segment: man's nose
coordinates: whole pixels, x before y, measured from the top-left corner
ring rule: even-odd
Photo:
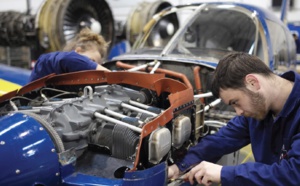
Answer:
[[[242,116],[244,111],[242,109],[238,108],[235,107],[234,110],[235,108],[235,112],[238,113],[236,114],[240,116],[241,114]]]

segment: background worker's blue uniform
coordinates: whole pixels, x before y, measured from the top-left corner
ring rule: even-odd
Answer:
[[[79,54],[74,51],[70,51],[72,52],[54,52],[41,55],[38,59],[36,63],[29,79],[29,82],[33,81],[53,73],[58,74],[73,72],[85,70],[95,70],[97,67],[97,63],[91,60],[87,57]]]
[[[205,137],[196,145],[190,149],[182,161],[176,163],[182,172],[191,166],[199,163],[203,160],[212,162],[216,162],[221,156],[238,150],[243,147],[251,143],[253,154],[256,162],[249,162],[235,166],[223,166],[221,173],[221,182],[222,186],[240,186],[257,185],[261,186],[278,185],[282,186],[291,185],[300,185],[300,135],[299,131],[300,121],[300,76],[294,72],[288,72],[282,75],[282,77],[291,81],[295,81],[292,91],[279,115],[275,119],[270,112],[263,121],[259,121],[252,118],[247,118],[243,116],[239,116],[234,118],[228,122],[227,126],[221,128],[218,133]]]

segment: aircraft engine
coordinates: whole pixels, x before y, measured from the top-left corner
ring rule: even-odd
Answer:
[[[192,138],[193,120],[193,95],[192,90],[187,88],[183,83],[169,79],[161,79],[162,75],[157,75],[121,72],[114,72],[106,77],[110,83],[97,85],[72,85],[65,88],[55,85],[60,83],[64,84],[95,80],[100,81],[104,75],[102,71],[75,72],[74,74],[84,74],[79,76],[75,75],[70,79],[59,80],[60,77],[64,77],[69,75],[60,75],[50,78],[46,81],[48,85],[37,89],[34,82],[22,88],[19,93],[28,92],[18,96],[13,96],[0,105],[0,111],[3,116],[0,120],[0,136],[1,148],[8,153],[0,157],[0,162],[6,169],[5,174],[0,174],[0,185],[10,184],[17,175],[17,183],[26,183],[30,186],[34,182],[44,185],[55,185],[61,172],[59,167],[73,165],[76,171],[85,174],[107,178],[123,178],[126,171],[131,170],[144,170],[166,161],[173,152],[185,147]],[[10,93],[1,97],[2,101],[14,94]],[[45,170],[50,177],[45,178]],[[89,72],[89,80],[85,78]],[[150,79],[149,83],[144,83],[148,79]],[[129,81],[131,86],[125,85]],[[13,166],[7,162],[14,162]],[[84,76],[82,80],[77,79]],[[92,78],[90,74],[95,74]]]

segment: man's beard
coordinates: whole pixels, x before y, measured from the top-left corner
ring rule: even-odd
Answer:
[[[246,117],[250,117],[254,118],[258,120],[263,120],[267,114],[267,112],[265,102],[265,98],[259,93],[255,93],[247,89],[245,90],[246,94],[250,97],[251,110],[250,108],[251,112],[252,113],[245,113],[244,116]]]

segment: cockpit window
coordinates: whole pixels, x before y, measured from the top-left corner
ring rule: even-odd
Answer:
[[[187,28],[183,36],[180,40],[179,45],[181,45],[195,55],[195,49],[201,50],[212,49],[230,51],[241,51],[251,53],[253,49],[255,40],[255,34],[256,28],[253,20],[246,15],[238,11],[229,10],[225,9],[211,9],[209,8],[202,11],[192,25]]]

